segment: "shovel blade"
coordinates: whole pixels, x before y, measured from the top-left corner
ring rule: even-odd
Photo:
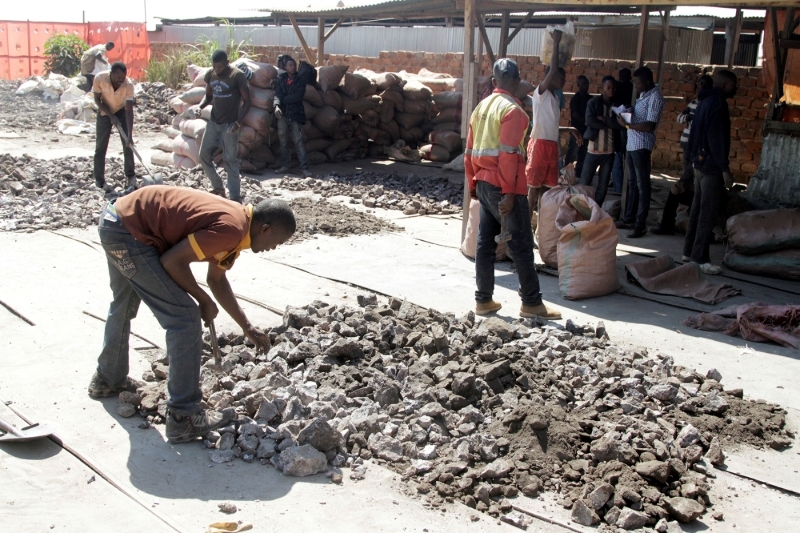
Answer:
[[[48,437],[54,433],[54,429],[47,426],[39,425],[30,429],[18,430],[19,436],[9,432],[1,436],[0,437],[0,443],[7,442],[24,442]]]

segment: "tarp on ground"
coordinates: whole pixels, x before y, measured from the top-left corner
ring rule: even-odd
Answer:
[[[740,290],[726,284],[713,283],[702,274],[698,264],[688,262],[678,267],[670,256],[660,256],[655,258],[643,260],[626,265],[627,278],[629,282],[638,284],[646,290],[653,293],[691,298],[698,301],[714,305],[731,297],[741,294]]]

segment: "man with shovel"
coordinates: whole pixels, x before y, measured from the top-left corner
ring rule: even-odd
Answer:
[[[200,372],[202,349],[202,321],[213,330],[213,322],[218,313],[217,301],[261,352],[269,350],[270,338],[252,325],[238,303],[226,276],[242,250],[249,248],[256,253],[273,250],[291,237],[296,227],[294,214],[286,202],[274,199],[265,200],[254,206],[243,206],[206,192],[185,188],[156,185],[142,188],[109,203],[101,215],[98,229],[101,243],[106,253],[113,297],[106,324],[103,346],[96,371],[88,387],[89,395],[96,398],[109,396],[124,391],[135,391],[138,383],[128,376],[129,365],[128,354],[131,319],[136,316],[140,302],[144,301],[166,332],[166,343],[169,360],[166,436],[171,443],[189,442],[229,423],[236,415],[232,409],[222,412],[201,410]],[[198,285],[190,267],[193,262],[209,263],[206,280],[214,299]]]
[[[112,130],[118,128],[125,132],[129,132],[125,110],[125,100],[134,97],[134,83],[127,78],[127,66],[121,62],[114,62],[109,71],[101,72],[94,78],[92,90],[99,111],[96,121],[96,143],[93,172],[96,186],[108,193],[114,191],[114,185],[105,182],[105,161]],[[126,187],[130,189],[136,189],[136,179],[132,146],[130,142],[123,139],[124,174],[128,181]]]
[[[476,314],[485,315],[498,311],[502,305],[493,300],[495,251],[498,241],[508,241],[520,282],[519,294],[523,300],[519,316],[533,318],[560,319],[560,313],[548,308],[542,301],[538,277],[533,261],[533,239],[528,205],[523,142],[528,124],[528,118],[519,101],[513,96],[520,83],[519,68],[514,60],[503,58],[496,61],[493,67],[493,93],[480,102],[471,116],[465,156],[465,169],[471,198],[479,199],[481,206],[479,232],[475,259],[477,289],[476,294]]]

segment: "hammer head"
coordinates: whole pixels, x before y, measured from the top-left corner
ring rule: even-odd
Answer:
[[[512,239],[511,234],[511,233],[507,231],[503,231],[495,237],[495,240],[498,244],[510,241]]]

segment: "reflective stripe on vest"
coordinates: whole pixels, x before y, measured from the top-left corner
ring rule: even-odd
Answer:
[[[469,152],[473,157],[490,156],[498,157],[500,152],[525,154],[524,139],[524,132],[519,147],[500,144],[500,135],[501,121],[506,114],[516,108],[524,113],[523,109],[511,96],[504,93],[494,93],[479,103],[472,115],[470,123],[473,136],[473,146]]]

